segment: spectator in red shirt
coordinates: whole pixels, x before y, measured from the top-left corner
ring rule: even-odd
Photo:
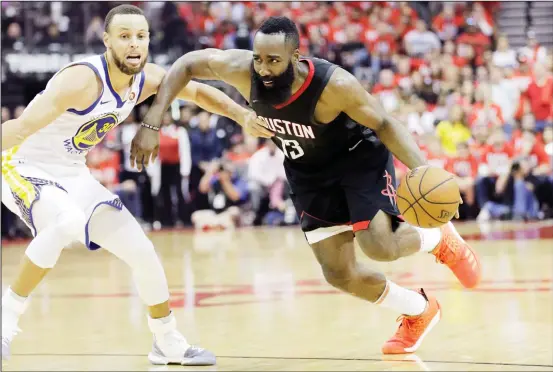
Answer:
[[[472,111],[472,105],[474,102],[474,92],[475,90],[473,82],[470,80],[464,80],[454,97],[454,104],[458,104],[462,107],[466,117],[470,118]]]
[[[104,145],[100,145],[91,150],[87,157],[87,164],[91,170],[91,174],[105,187],[115,193],[119,184],[119,178],[118,178],[120,159],[118,153],[106,148]]]
[[[418,14],[414,9],[409,6],[409,2],[400,2],[398,3],[393,3],[394,8],[392,9],[390,21],[394,26],[398,26],[402,17],[406,17],[412,20],[412,23],[418,19]]]
[[[381,103],[387,111],[393,112],[399,108],[399,95],[398,93],[394,75],[392,71],[388,69],[383,69],[385,70],[381,70],[379,77],[379,82],[374,87],[372,93],[378,97]]]
[[[476,198],[481,211],[477,219],[481,221],[485,221],[494,218],[500,218],[507,217],[510,213],[514,198],[514,190],[512,186],[512,182],[508,185],[510,175],[512,174],[511,163],[513,156],[513,149],[507,141],[506,135],[501,128],[496,128],[489,139],[488,145],[484,151],[482,157],[483,164],[479,166],[479,178],[476,183]]]
[[[396,52],[398,48],[395,36],[393,35],[392,30],[386,23],[382,22],[377,22],[376,28],[378,35],[374,41],[369,44],[369,48],[372,54],[380,57],[381,58],[388,57],[388,58]]]
[[[432,24],[432,28],[438,35],[442,41],[453,40],[457,36],[459,28],[464,24],[464,20],[462,16],[455,14],[455,4],[451,3],[444,3],[442,12],[441,12],[433,19]]]
[[[482,65],[484,52],[489,49],[491,44],[489,37],[485,35],[480,31],[475,23],[475,19],[469,18],[466,22],[466,29],[467,31],[460,35],[456,40],[458,44],[467,44],[473,47],[475,52],[477,65]]]
[[[536,129],[540,132],[542,132],[546,124],[553,122],[553,76],[548,73],[544,65],[538,62],[534,67],[534,77],[528,87],[528,88],[524,94],[525,98],[528,99],[532,112],[536,119]]]
[[[470,218],[474,216],[472,212],[475,202],[475,195],[474,191],[475,187],[475,183],[478,171],[478,164],[476,158],[471,154],[468,142],[462,142],[457,145],[457,155],[447,160],[445,169],[455,175],[461,192],[464,203],[459,215]]]
[[[496,177],[509,171],[509,164],[514,155],[514,150],[508,141],[504,132],[501,128],[496,128],[490,136],[488,142],[488,146],[483,150],[482,159],[483,163],[487,168],[488,172],[484,172],[484,175],[489,175],[493,177]]]
[[[521,122],[520,129],[517,129],[513,132],[511,140],[513,148],[518,148],[522,139],[522,135],[524,131],[530,131],[536,135],[536,141],[542,145],[544,144],[543,137],[542,133],[536,133],[536,125],[534,115],[529,112],[522,117]]]
[[[484,164],[484,155],[487,150],[488,146],[488,138],[490,134],[489,126],[484,125],[475,125],[472,129],[472,135],[474,140],[469,144],[471,153],[476,160],[480,164]]]
[[[185,128],[176,124],[168,110],[163,117],[163,125],[160,131],[159,161],[149,170],[154,174],[159,177],[160,183],[159,191],[157,194],[157,206],[164,208],[156,208],[156,214],[160,219],[162,225],[168,227],[174,227],[176,222],[185,220],[185,202],[184,200],[182,178],[189,178],[191,166],[190,145],[188,133]]]
[[[542,209],[551,211],[553,204],[553,185],[550,178],[552,174],[551,167],[551,160],[545,151],[543,144],[537,142],[535,133],[531,131],[524,131],[518,144],[515,148],[516,161],[520,163],[524,171],[523,178],[515,181],[515,202],[514,211],[515,215],[521,218],[534,218],[538,217],[539,205]]]
[[[330,47],[328,41],[322,34],[320,28],[314,26],[309,34],[310,43],[309,44],[309,54],[315,57],[320,58],[327,59],[330,51]]]
[[[459,68],[465,67],[468,63],[468,58],[462,57],[457,54],[457,47],[453,41],[446,41],[443,46],[442,51],[442,62],[448,65],[452,64]],[[471,71],[471,78],[472,76],[472,68]]]
[[[489,36],[493,35],[493,23],[494,25],[493,19],[488,12],[481,3],[477,2],[472,2],[473,8],[471,13],[470,18],[474,20],[475,25],[480,29],[484,35]]]
[[[395,75],[395,81],[396,85],[404,89],[410,89],[412,84],[410,73],[411,73],[411,68],[410,61],[409,57],[404,56],[399,58],[397,65],[397,72]]]
[[[405,15],[401,15],[399,22],[398,22],[396,27],[396,31],[399,37],[402,39],[404,38],[406,34],[414,29],[413,23],[413,19],[409,16]]]
[[[547,176],[551,174],[551,164],[550,159],[546,152],[543,144],[537,141],[536,135],[531,131],[527,130],[523,132],[521,137],[514,149],[515,156],[518,158],[525,157],[531,170],[531,174],[538,177],[543,176]]]
[[[445,169],[454,174],[460,179],[469,181],[474,182],[478,173],[478,162],[476,158],[471,154],[470,149],[468,142],[463,142],[458,144],[457,145],[457,149],[456,156],[448,158],[447,160]]]
[[[493,128],[498,127],[503,127],[504,121],[501,108],[496,104],[492,102],[492,93],[490,84],[479,84],[479,85],[475,93],[475,97],[476,103],[472,107],[472,112],[469,116],[468,121],[470,126],[477,124],[487,125]]]
[[[445,169],[446,165],[448,159],[443,150],[441,144],[440,139],[433,135],[426,138],[424,145],[425,146],[421,146],[421,150],[425,155],[428,161],[429,165]]]

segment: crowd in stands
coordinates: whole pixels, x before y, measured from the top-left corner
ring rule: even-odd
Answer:
[[[390,2],[271,2],[158,3],[134,2],[144,8],[152,26],[152,52],[175,54],[206,47],[251,49],[255,29],[270,15],[284,15],[293,19],[300,29],[302,54],[326,59],[338,64],[356,76],[387,110],[405,123],[406,130],[413,134],[432,165],[443,167],[457,176],[464,200],[461,211],[461,218],[483,221],[495,219],[533,220],[553,217],[553,53],[540,45],[529,29],[526,46],[515,50],[496,26],[493,15],[501,5],[497,2],[394,3]],[[238,225],[282,225],[298,223],[289,195],[282,164],[283,155],[272,143],[248,137],[229,119],[205,112],[185,101],[165,115],[158,161],[141,174],[131,167],[129,161],[130,142],[147,108],[146,102],[89,154],[87,163],[98,180],[119,195],[126,206],[148,228],[192,225],[201,230],[231,228]],[[80,36],[71,35],[76,22],[82,22],[73,9],[62,24],[50,23],[37,16],[24,20],[42,23],[42,36],[36,36],[36,43],[52,42],[54,24],[60,30],[69,25],[59,38],[70,44],[77,37],[86,45],[101,42],[102,18],[112,4],[99,2],[93,8],[88,25],[78,23],[83,30]],[[2,23],[2,46],[7,39],[14,49],[21,36],[21,21],[14,15],[10,24]],[[22,230],[12,217],[5,225],[7,210],[3,209],[2,235],[17,236]],[[2,107],[2,122],[21,113],[22,107]],[[396,159],[396,172],[399,180],[408,169]],[[234,91],[225,90],[242,103]]]

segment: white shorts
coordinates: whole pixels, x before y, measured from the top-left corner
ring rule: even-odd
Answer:
[[[33,219],[32,211],[34,203],[40,199],[41,191],[45,186],[57,187],[67,192],[69,196],[85,214],[87,221],[85,228],[85,244],[90,249],[100,248],[89,240],[88,225],[95,210],[102,205],[108,205],[119,210],[123,209],[123,204],[118,197],[103,186],[92,176],[86,165],[77,165],[73,166],[12,161],[3,157],[2,166],[2,201],[8,209],[20,217],[29,227],[35,236],[37,232]]]

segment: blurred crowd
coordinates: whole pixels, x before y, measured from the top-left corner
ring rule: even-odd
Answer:
[[[495,219],[533,220],[553,217],[553,52],[541,46],[532,31],[528,29],[526,46],[515,49],[510,46],[508,37],[499,31],[494,19],[500,2],[393,3],[389,2],[300,2],[284,3],[226,2],[204,3],[132,2],[144,8],[152,27],[152,53],[164,53],[175,58],[190,50],[209,47],[251,49],[254,31],[270,15],[286,15],[297,23],[300,31],[302,54],[323,58],[338,64],[356,76],[387,110],[400,119],[414,136],[432,164],[447,169],[458,177],[464,199],[460,217],[484,221]],[[130,142],[147,108],[147,101],[88,155],[88,163],[98,180],[118,194],[129,209],[148,229],[188,225],[204,230],[231,228],[240,225],[280,225],[297,223],[282,165],[283,155],[272,143],[248,137],[229,119],[205,112],[185,101],[176,105],[165,115],[159,160],[140,174],[129,163]],[[103,17],[114,3],[87,3],[84,17],[81,3],[42,3],[30,17],[9,9],[22,4],[2,2],[2,46],[19,50],[57,43],[66,47],[102,48]],[[2,235],[17,236],[25,230],[12,218],[3,210]],[[21,113],[22,106],[2,107],[2,122]],[[396,160],[398,180],[407,169]],[[38,24],[24,36],[25,22]],[[223,87],[227,93],[242,103],[236,92]]]

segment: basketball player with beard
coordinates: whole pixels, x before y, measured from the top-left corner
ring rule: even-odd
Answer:
[[[28,224],[35,236],[27,248],[18,274],[2,299],[2,360],[9,358],[11,341],[18,330],[18,321],[26,307],[29,296],[49,270],[54,267],[64,247],[77,240],[82,242],[91,250],[102,247],[127,263],[131,268],[140,297],[149,308],[148,323],[154,337],[153,349],[148,358],[152,364],[215,365],[215,356],[207,350],[191,346],[176,328],[176,320],[169,307],[169,292],[163,268],[151,242],[135,219],[117,197],[95,180],[86,166],[86,153],[101,141],[106,134],[124,120],[136,105],[156,93],[165,73],[161,67],[148,63],[149,29],[148,22],[139,8],[129,5],[121,5],[111,10],[106,17],[103,38],[107,53],[72,63],[60,70],[48,83],[45,90],[36,96],[19,118],[5,122],[2,127],[2,202]],[[218,90],[203,84],[193,82],[176,93],[179,98],[193,101],[206,110],[227,116],[243,125],[246,131],[258,136],[272,136],[271,132],[258,124],[254,113],[240,106]]]
[[[285,167],[295,206],[301,220],[301,226],[327,281],[340,290],[402,314],[402,321],[397,332],[381,349],[386,355],[415,352],[428,331],[440,320],[440,307],[435,298],[426,294],[424,290],[414,291],[402,288],[385,277],[383,273],[357,263],[354,253],[354,237],[369,258],[379,261],[392,261],[419,251],[431,252],[438,261],[447,265],[465,287],[472,288],[479,282],[481,274],[478,258],[450,224],[434,229],[423,229],[403,223],[395,202],[395,179],[392,154],[411,169],[427,164],[425,158],[402,123],[390,116],[350,73],[324,60],[313,58],[301,58],[299,54],[299,36],[295,24],[286,17],[272,17],[263,23],[255,35],[253,51],[208,49],[189,53],[177,60],[164,78],[153,105],[144,119],[145,127],[140,129],[133,141],[131,156],[136,163],[147,162],[158,141],[156,133],[148,127],[158,128],[163,114],[175,95],[194,78],[223,81],[235,87],[247,100],[252,108],[274,134],[272,139],[285,155]]]

